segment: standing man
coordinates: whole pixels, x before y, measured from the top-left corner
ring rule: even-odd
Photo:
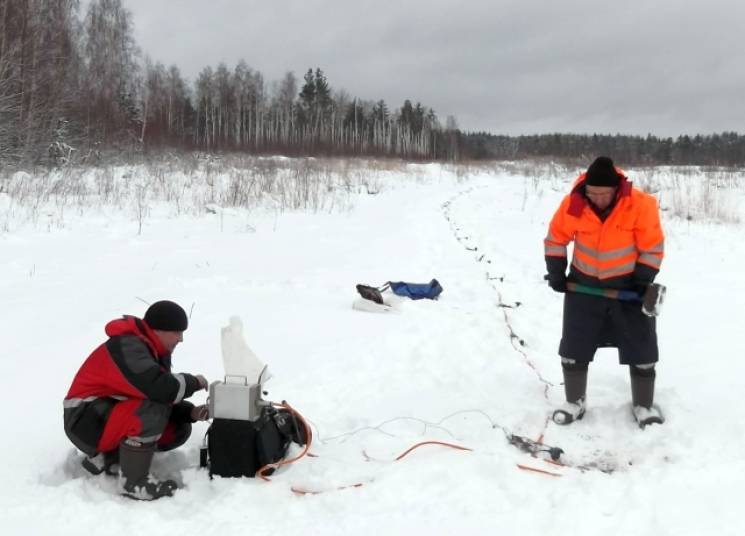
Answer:
[[[95,349],[80,367],[64,400],[64,430],[73,444],[87,455],[81,465],[92,474],[118,474],[114,466],[119,465],[119,480],[122,495],[141,500],[152,500],[173,494],[177,486],[174,480],[158,480],[149,473],[154,452],[173,449],[185,443],[191,433],[191,423],[209,418],[206,406],[196,406],[184,400],[200,389],[207,389],[208,383],[204,376],[171,372],[171,355],[177,345],[183,341],[183,332],[188,328],[188,319],[184,309],[172,301],[158,301],[148,308],[143,319],[128,316],[110,321],[105,328],[108,340]]]
[[[665,422],[658,407],[654,405],[655,363],[659,360],[655,319],[642,313],[640,302],[610,299],[602,296],[567,292],[567,282],[605,289],[633,290],[642,296],[659,271],[664,253],[664,240],[656,199],[652,196],[634,188],[622,170],[616,168],[611,158],[600,156],[576,180],[570,193],[565,197],[552,219],[544,242],[548,284],[555,291],[564,293],[563,327],[559,351],[562,365],[566,402],[552,414],[554,422],[565,425],[582,418],[585,412],[588,368],[598,347],[618,347],[620,364],[629,365],[633,415],[642,428],[648,424]],[[572,263],[567,277],[567,244],[574,242]]]

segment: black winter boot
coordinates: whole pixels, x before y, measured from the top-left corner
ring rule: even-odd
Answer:
[[[108,476],[118,476],[119,468],[119,450],[115,448],[115,450],[103,453],[97,453],[93,456],[86,456],[80,464],[90,473],[94,475],[98,475],[104,473]]]
[[[562,363],[562,368],[566,401],[562,406],[555,410],[552,416],[552,420],[556,423],[562,425],[567,425],[575,421],[583,418],[585,411],[585,401],[588,372],[587,364],[581,365],[574,363]]]
[[[575,403],[585,398],[587,385],[588,372],[588,368],[580,368],[576,369],[567,367],[563,367],[562,371],[563,373],[565,395],[567,402]]]
[[[129,438],[120,443],[120,482],[121,494],[130,498],[138,500],[155,500],[163,497],[172,496],[177,487],[176,481],[170,480],[159,481],[149,473],[150,467],[155,450],[155,443],[144,444]]]
[[[665,422],[659,407],[653,405],[656,373],[653,367],[644,369],[632,365],[629,367],[632,398],[632,412],[635,419],[642,429],[650,424],[661,424]]]

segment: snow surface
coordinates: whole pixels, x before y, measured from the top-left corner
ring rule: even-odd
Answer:
[[[640,431],[631,420],[627,372],[612,350],[601,350],[590,370],[587,415],[566,429],[545,422],[549,412],[564,399],[557,350],[561,325],[561,297],[545,286],[542,242],[548,221],[574,176],[544,180],[481,172],[456,178],[443,167],[423,166],[415,179],[392,176],[378,195],[354,194],[347,209],[314,212],[257,210],[174,216],[168,207],[152,207],[138,236],[138,223],[128,211],[67,211],[63,223],[19,225],[0,235],[0,293],[2,297],[4,437],[0,444],[0,533],[5,534],[145,534],[153,531],[183,534],[567,534],[573,536],[607,534],[661,535],[742,534],[745,524],[739,510],[745,478],[745,407],[738,399],[745,375],[745,363],[736,333],[742,333],[745,280],[742,275],[744,252],[741,224],[674,217],[672,209],[663,212],[667,250],[659,281],[668,286],[667,300],[658,323],[661,354],[657,396],[668,423]],[[175,369],[221,378],[220,331],[232,314],[242,317],[249,346],[270,366],[269,399],[290,401],[314,426],[313,458],[304,458],[265,482],[252,479],[211,479],[198,467],[198,449],[207,425],[199,422],[185,448],[155,456],[154,473],[176,477],[185,486],[171,499],[142,504],[117,496],[115,478],[87,476],[62,429],[62,400],[81,361],[103,338],[103,324],[124,313],[142,315],[147,303],[164,298],[180,301],[191,314],[191,325],[174,357]],[[352,310],[356,283],[381,284],[387,280],[428,281],[435,276],[445,288],[440,301],[398,301],[396,313],[376,314]],[[545,443],[563,448],[568,463],[615,470],[611,473],[550,465],[507,444],[502,428],[535,439],[545,430]],[[394,458],[424,439],[444,441],[474,449],[470,452],[429,445],[395,462]],[[654,175],[676,185],[702,178],[677,176],[671,171]],[[558,473],[560,477],[518,469],[517,464]],[[293,486],[325,492],[301,496],[290,491]],[[660,190],[663,209],[676,192]]]

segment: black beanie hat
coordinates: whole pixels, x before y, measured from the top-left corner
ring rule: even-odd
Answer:
[[[620,178],[610,157],[600,156],[587,169],[585,181],[585,185],[597,186],[614,187],[619,186]]]
[[[151,329],[165,331],[181,332],[186,330],[188,326],[188,318],[184,309],[177,304],[171,301],[164,300],[153,303],[147,310],[143,319]]]

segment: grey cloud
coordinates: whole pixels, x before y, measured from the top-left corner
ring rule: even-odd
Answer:
[[[278,79],[289,69],[300,77],[308,67],[322,67],[334,87],[364,99],[385,99],[391,108],[400,106],[406,97],[433,107],[442,119],[449,114],[456,115],[462,128],[512,134],[544,132],[617,132],[666,135],[741,129],[740,118],[745,116],[745,101],[739,96],[745,88],[745,65],[740,59],[745,5],[723,0],[714,0],[694,5],[674,0],[607,2],[577,0],[555,1],[459,1],[424,0],[404,1],[275,0],[271,2],[248,0],[182,0],[178,2],[123,0],[133,13],[138,43],[156,60],[177,64],[191,80],[203,67],[224,61],[231,67],[242,57],[269,81]]]

